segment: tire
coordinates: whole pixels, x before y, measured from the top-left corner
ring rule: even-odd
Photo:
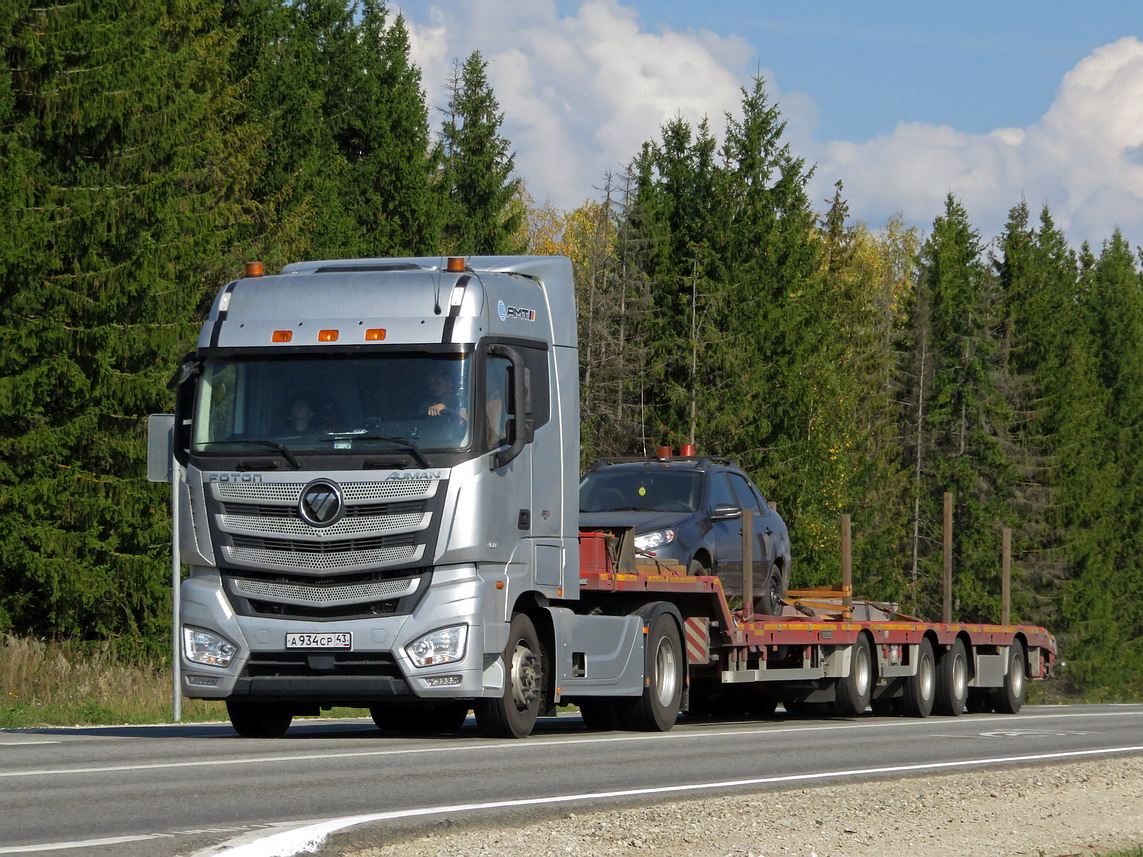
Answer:
[[[544,654],[532,620],[524,613],[515,613],[512,617],[507,645],[502,655],[505,668],[504,688],[500,697],[478,700],[475,709],[477,724],[483,736],[501,738],[525,738],[532,732],[543,704],[545,675]]]
[[[959,716],[964,713],[968,696],[968,663],[967,652],[962,640],[958,639],[942,657],[939,663],[935,709],[938,714],[946,716]]]
[[[622,698],[617,701],[619,712],[627,728],[636,731],[669,731],[674,725],[680,712],[685,674],[685,662],[678,625],[670,613],[661,613],[650,622],[646,640],[644,689],[641,696],[633,698]]]
[[[918,647],[916,674],[904,678],[902,696],[896,700],[895,708],[903,715],[923,718],[929,716],[933,709],[936,695],[938,682],[936,678],[937,670],[932,644],[928,639],[924,639]]]
[[[785,588],[783,584],[781,567],[772,565],[768,574],[765,585],[757,602],[759,612],[765,615],[774,616],[780,615],[782,610],[782,604],[785,594]]]
[[[587,729],[593,731],[614,731],[623,727],[618,712],[615,699],[606,697],[581,699],[577,702],[584,725]]]
[[[857,716],[864,712],[870,703],[874,676],[871,650],[867,638],[860,634],[852,647],[850,675],[837,680],[836,695],[837,712],[843,716]]]
[[[402,705],[370,707],[369,711],[374,722],[382,731],[410,735],[420,734],[425,735],[457,732],[463,725],[471,708],[468,702],[436,701]]]
[[[1015,714],[1022,708],[1026,686],[1025,675],[1025,669],[1026,659],[1023,646],[1018,640],[1014,640],[1009,648],[1008,670],[1002,686],[994,689],[992,696],[994,710],[998,713]]]
[[[226,705],[229,718],[234,729],[243,738],[280,738],[286,733],[293,719],[292,714],[277,706],[257,703],[228,701]]]
[[[688,566],[688,574],[691,576],[710,576],[714,573],[709,568],[696,558],[691,560]]]

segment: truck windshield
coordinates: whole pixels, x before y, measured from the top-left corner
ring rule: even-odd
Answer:
[[[366,354],[340,355],[209,358],[204,362],[193,419],[193,448],[196,453],[227,453],[281,446],[292,453],[408,449],[414,451],[453,451],[467,447],[470,441],[471,354],[436,354],[380,351]]]

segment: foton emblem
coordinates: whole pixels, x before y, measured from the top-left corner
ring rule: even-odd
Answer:
[[[317,527],[329,526],[341,518],[344,511],[344,502],[339,486],[329,480],[319,479],[307,485],[302,493],[298,508],[300,518]]]

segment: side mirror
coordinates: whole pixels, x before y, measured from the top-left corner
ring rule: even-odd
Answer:
[[[742,518],[742,509],[732,504],[724,503],[720,503],[715,506],[711,514],[711,519],[716,521],[731,520]]]
[[[173,414],[151,414],[148,418],[148,442],[147,469],[148,481],[172,483],[172,455],[175,418]]]

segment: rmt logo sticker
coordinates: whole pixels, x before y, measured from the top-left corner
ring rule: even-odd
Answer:
[[[503,300],[499,300],[497,306],[498,316],[502,322],[509,320],[536,321],[536,310],[516,307],[506,305]]]
[[[303,491],[298,506],[299,516],[314,527],[327,527],[339,521],[344,512],[344,502],[340,487],[332,481],[320,479],[308,484]]]

